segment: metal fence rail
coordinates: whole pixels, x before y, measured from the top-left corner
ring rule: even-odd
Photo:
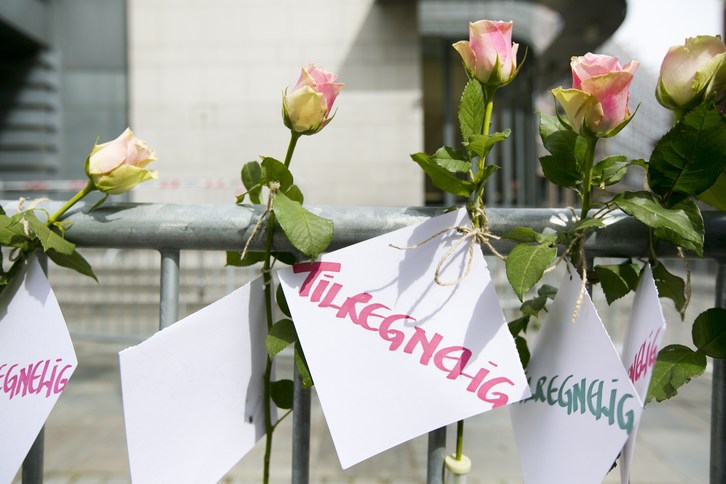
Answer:
[[[179,307],[180,252],[188,250],[239,250],[251,235],[257,219],[262,213],[262,207],[222,205],[110,204],[89,213],[82,204],[64,219],[72,224],[66,231],[66,238],[82,247],[158,250],[161,255],[159,329],[166,327],[178,320]],[[334,221],[335,233],[330,250],[347,246],[427,219],[444,211],[437,208],[335,207],[312,207],[313,212]],[[590,257],[641,257],[647,254],[647,231],[640,223],[621,213],[615,213],[607,220],[607,226],[589,238],[586,246]],[[710,483],[726,483],[726,366],[723,360],[714,360],[713,368]],[[573,221],[571,211],[563,209],[513,209],[497,208],[488,210],[491,233],[500,235],[516,227],[526,226],[538,231],[560,228]],[[309,475],[310,390],[303,390],[296,379],[293,428],[293,458],[292,483],[307,484]],[[718,262],[715,305],[726,308],[726,214],[707,212],[704,216],[706,229],[705,254]],[[429,433],[427,483],[443,483],[443,464],[445,428]],[[43,449],[42,432],[23,466],[23,484],[42,483]],[[263,250],[264,234],[259,234],[251,243],[250,250]],[[279,233],[274,242],[277,249],[292,249]],[[498,241],[494,244],[499,251],[506,253],[513,247],[509,242]],[[674,255],[674,250],[664,245],[662,251],[664,256]],[[51,202],[45,207],[54,212],[61,205]],[[2,202],[11,211],[14,202]]]

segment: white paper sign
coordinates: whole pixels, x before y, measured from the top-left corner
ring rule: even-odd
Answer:
[[[161,331],[139,345],[120,352],[120,367],[128,449],[132,480],[136,483],[204,483],[217,482],[250,450],[264,433],[263,378],[266,361],[265,341],[266,329],[262,280],[258,278],[229,295]]]
[[[573,269],[570,274],[565,275],[545,320],[527,370],[533,396],[525,401],[510,407],[515,437],[520,456],[524,479],[527,484],[545,484],[571,482],[581,484],[600,483],[612,466],[629,434],[635,427],[642,411],[640,400],[616,351],[598,316],[589,296],[585,293],[575,323],[572,318],[581,287],[581,280]]]
[[[0,296],[0,482],[11,482],[77,365],[77,361],[69,333],[58,304],[47,279],[36,258],[32,256]]]
[[[666,324],[652,272],[650,265],[646,265],[642,271],[632,306],[622,353],[622,361],[637,392],[642,402],[645,401],[657,355],[666,329]],[[636,424],[621,453],[620,464],[621,482],[625,484],[629,482],[632,460],[635,444],[637,429]]]
[[[468,224],[467,212],[460,210],[325,255],[314,263],[302,263],[278,272],[315,385],[342,467],[346,468],[387,449],[431,430],[521,399],[528,396],[528,387],[514,343],[504,319],[486,264],[478,247],[470,252],[468,242],[454,227]],[[443,259],[440,277],[443,282],[454,282],[463,275],[470,263],[470,273],[455,285],[443,286],[434,283],[435,267]],[[391,244],[400,247],[417,246],[406,250],[395,249]]]

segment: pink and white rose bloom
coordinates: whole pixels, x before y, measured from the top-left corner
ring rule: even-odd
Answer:
[[[144,168],[150,163],[156,160],[154,151],[149,148],[145,142],[138,139],[128,127],[120,136],[113,140],[105,143],[95,144],[86,162],[86,173],[96,188],[107,194],[119,194],[124,193],[140,183],[158,177],[157,172]]]
[[[334,102],[344,85],[336,82],[337,76],[316,65],[312,64],[303,68],[299,79],[290,93],[286,92],[283,98],[283,116],[285,124],[289,129],[302,134],[312,134],[318,132],[332,119],[330,115]]]
[[[518,49],[518,44],[512,42],[512,22],[481,20],[469,24],[469,41],[460,41],[452,45],[461,56],[468,74],[486,86],[495,87],[506,85],[517,75],[517,62],[516,57]]]
[[[716,84],[723,84],[719,81],[719,72],[726,69],[726,46],[720,37],[703,35],[686,39],[684,44],[670,47],[661,65],[659,80],[656,89],[656,97],[662,106],[675,111],[686,111],[695,107],[703,101],[713,90]]]
[[[555,98],[563,108],[573,130],[584,136],[608,137],[617,133],[629,122],[631,115],[629,108],[630,86],[639,62],[634,60],[621,67],[617,57],[588,53],[584,56],[572,57],[571,64],[573,83],[572,89],[555,88],[552,92]]]

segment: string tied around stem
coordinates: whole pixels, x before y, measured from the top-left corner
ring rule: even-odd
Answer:
[[[401,250],[409,250],[421,247],[436,238],[448,232],[453,231],[461,235],[439,260],[435,268],[434,279],[435,283],[441,286],[450,286],[455,285],[465,280],[469,273],[473,262],[475,248],[479,246],[486,246],[495,256],[504,261],[504,256],[495,249],[489,239],[499,240],[501,238],[488,231],[485,214],[482,218],[485,222],[483,227],[475,227],[467,225],[451,226],[437,232],[420,242],[411,246],[401,247],[390,243],[389,246]],[[466,265],[464,272],[460,277],[453,281],[442,281],[441,276],[441,272],[444,265],[457,251],[464,243],[468,243]],[[483,210],[479,211],[484,214]]]

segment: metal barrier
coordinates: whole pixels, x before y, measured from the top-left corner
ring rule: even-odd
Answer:
[[[67,239],[83,247],[138,249],[154,249],[161,253],[159,329],[163,329],[178,320],[179,300],[180,252],[187,250],[239,250],[252,234],[254,225],[263,211],[262,207],[222,205],[126,204],[108,205],[86,214],[82,203],[64,219],[72,223],[66,232]],[[334,250],[419,222],[443,213],[441,208],[313,207],[313,211],[334,221],[335,235],[329,249]],[[598,231],[588,239],[586,246],[590,257],[641,257],[647,254],[647,231],[640,223],[617,211],[608,218],[607,227]],[[710,476],[711,483],[726,483],[726,365],[723,360],[714,360],[713,365]],[[502,234],[516,227],[525,226],[541,231],[547,228],[555,229],[571,222],[571,211],[563,209],[515,209],[495,208],[488,210],[490,229],[494,234]],[[303,389],[296,378],[294,397],[292,483],[307,484],[309,480],[310,390]],[[726,307],[726,213],[704,213],[706,235],[704,253],[718,263],[715,306]],[[432,484],[444,483],[443,463],[446,428],[429,433],[427,483]],[[22,484],[42,483],[43,467],[43,435],[42,431],[23,465]],[[280,233],[273,241],[277,249],[292,250]],[[249,250],[262,250],[265,238],[261,233],[252,242]],[[504,253],[511,249],[512,243],[496,241],[496,249]],[[675,255],[674,251],[664,245],[663,256]],[[61,206],[52,202],[45,207],[52,212]],[[3,206],[11,206],[12,202],[3,202]]]

